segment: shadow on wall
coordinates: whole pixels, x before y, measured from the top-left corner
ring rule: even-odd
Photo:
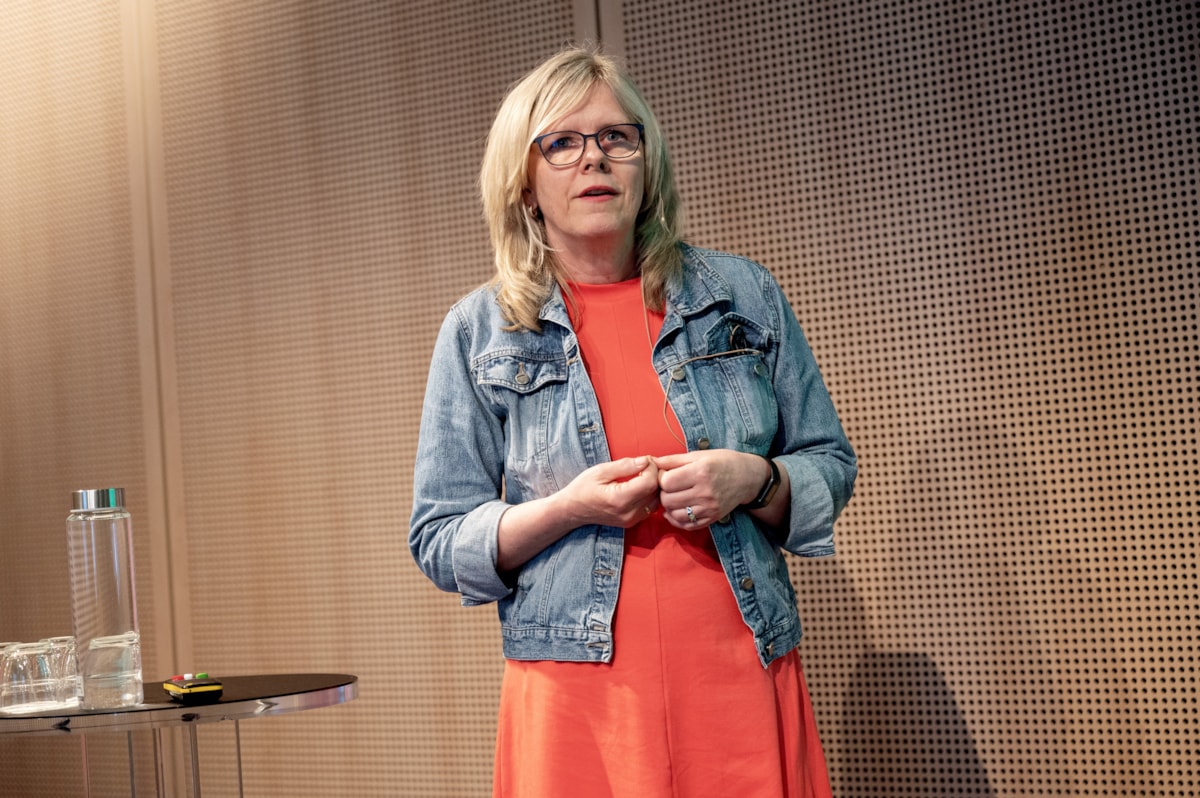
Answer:
[[[931,657],[919,652],[886,652],[867,649],[860,656],[843,699],[843,721],[840,762],[845,778],[844,796],[875,796],[885,786],[888,795],[936,796],[994,796],[985,767],[979,757],[969,729],[952,692]]]
[[[994,796],[993,791],[970,731],[952,691],[931,656],[915,651],[882,651],[874,646],[861,598],[849,574],[836,559],[799,563],[804,597],[819,596],[830,605],[808,613],[813,622],[807,626],[804,659],[816,702],[825,697],[838,700],[835,714],[840,722],[821,731],[836,793],[843,798],[875,796]],[[836,652],[830,661],[828,651]]]
[[[1130,777],[1149,753],[1135,708],[1137,692],[1120,651],[1116,612],[1085,553],[1087,526],[1074,530],[1080,519],[1055,519],[1059,500],[1046,492],[1037,469],[1023,459],[1003,430],[974,422],[935,430],[926,438],[881,517],[892,517],[890,539],[842,540],[843,556],[860,571],[864,594],[838,560],[793,564],[808,640],[802,650],[816,701],[826,698],[824,735],[832,773],[840,796],[991,796],[997,794],[1126,794]],[[1155,795],[1157,786],[1139,774],[1139,795]],[[889,497],[874,496],[883,508]]]

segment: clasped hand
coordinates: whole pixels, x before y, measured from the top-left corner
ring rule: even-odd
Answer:
[[[581,474],[566,488],[582,521],[629,528],[661,507],[666,521],[681,529],[703,527],[725,516],[736,507],[754,497],[765,476],[766,467],[760,457],[726,449],[714,449],[656,457],[627,458],[594,466]]]
[[[761,456],[722,449],[714,449],[659,457],[641,456],[599,464],[583,471],[563,489],[544,498],[511,506],[500,517],[497,535],[497,569],[510,573],[572,529],[588,524],[630,528],[661,508],[666,521],[681,529],[703,528],[723,517],[739,505],[754,499],[769,470]]]

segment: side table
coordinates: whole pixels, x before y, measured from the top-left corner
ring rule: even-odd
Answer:
[[[172,700],[161,688],[162,679],[145,681],[145,699],[141,704],[116,710],[91,710],[75,709],[23,714],[0,712],[0,738],[10,735],[88,734],[98,732],[125,731],[130,737],[132,750],[132,731],[151,729],[154,734],[157,794],[164,798],[166,786],[163,772],[161,729],[174,726],[186,726],[190,745],[193,798],[200,798],[199,768],[196,735],[196,724],[233,720],[237,752],[239,796],[242,792],[240,736],[239,720],[342,704],[357,697],[357,676],[344,674],[284,674],[280,675],[219,676],[224,690],[220,699],[214,703],[188,705]]]

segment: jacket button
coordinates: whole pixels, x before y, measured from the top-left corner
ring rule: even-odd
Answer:
[[[673,381],[680,381],[684,380],[685,376],[685,370],[681,367],[677,367],[672,370],[670,375]]]
[[[702,437],[697,442],[697,448],[701,450],[706,450],[710,448],[711,444],[710,439],[706,437]]]
[[[754,369],[755,374],[761,377],[767,375],[768,371],[767,366],[763,363],[760,362],[755,364]]]
[[[725,524],[729,523],[732,518],[728,514],[718,519],[718,523]]]
[[[769,657],[773,655],[774,647],[773,643],[769,643],[765,650],[766,655]]]
[[[747,576],[741,579],[740,586],[745,590],[752,590],[755,584],[753,578]]]

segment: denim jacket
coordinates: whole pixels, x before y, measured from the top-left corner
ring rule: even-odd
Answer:
[[[587,467],[610,460],[599,406],[558,288],[541,310],[542,333],[507,331],[492,289],[483,286],[462,299],[448,312],[435,344],[424,404],[415,469],[409,544],[418,566],[439,588],[461,594],[464,606],[497,601],[505,657],[524,660],[610,661],[613,654],[612,627],[623,558],[623,529],[590,524],[571,531],[509,576],[497,571],[497,526],[507,506],[556,493]],[[745,258],[684,246],[682,283],[668,290],[664,323],[652,353],[653,362],[690,449],[727,448],[771,456],[790,477],[791,509],[787,528],[768,529],[742,509],[711,525],[713,539],[731,588],[764,667],[796,646],[802,634],[795,596],[781,548],[808,558],[833,554],[833,523],[851,496],[857,463],[808,345],[784,294],[766,268]]]

